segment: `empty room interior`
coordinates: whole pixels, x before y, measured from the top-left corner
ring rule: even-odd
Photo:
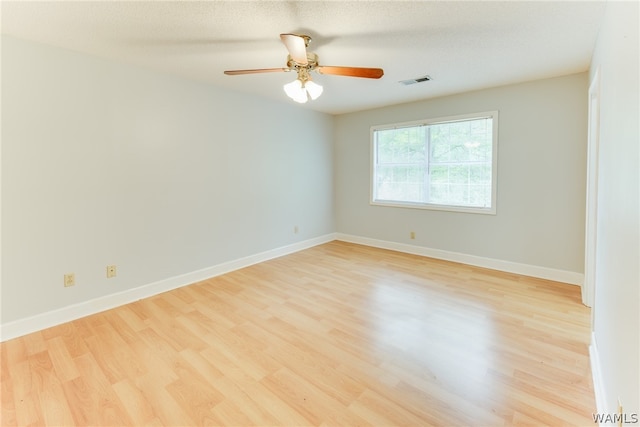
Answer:
[[[142,2],[1,1],[1,187],[0,320],[1,426],[264,426],[483,426],[638,425],[640,409],[640,261],[639,2],[276,1]]]

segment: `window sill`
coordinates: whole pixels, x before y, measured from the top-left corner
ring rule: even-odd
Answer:
[[[486,208],[445,205],[422,203],[387,201],[373,200],[375,201],[370,201],[370,205],[374,206],[418,209],[443,211],[478,214],[492,215],[496,215],[496,211],[495,207]]]

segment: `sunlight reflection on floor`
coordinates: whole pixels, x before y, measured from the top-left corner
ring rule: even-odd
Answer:
[[[446,306],[448,302],[431,299],[428,290],[419,294],[414,289],[398,285],[380,281],[373,284],[371,306],[372,312],[376,313],[375,338],[379,351],[383,354],[385,363],[401,366],[406,364],[419,365],[425,374],[422,379],[427,379],[474,396],[480,396],[489,392],[487,385],[483,380],[491,369],[495,369],[495,349],[490,348],[495,341],[493,323],[488,310],[482,310],[477,301],[473,301],[466,315],[453,314]],[[465,304],[458,295],[455,304]]]

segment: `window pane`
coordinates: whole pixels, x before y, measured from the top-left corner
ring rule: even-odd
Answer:
[[[451,184],[449,186],[449,198],[448,203],[454,205],[469,205],[469,185]]]
[[[430,140],[430,163],[447,162],[450,160],[450,146],[448,137],[448,133],[442,125],[433,125],[429,126]]]
[[[429,177],[431,183],[447,183],[449,179],[449,166],[436,166],[431,166]]]
[[[425,131],[420,127],[393,129],[377,131],[376,136],[378,140],[377,147],[377,161],[380,163],[409,163],[424,162],[425,158],[425,142],[422,135]]]
[[[374,141],[373,194],[374,201],[411,202],[413,207],[417,203],[427,206],[434,205],[486,208],[493,208],[492,204],[494,167],[493,162],[494,152],[494,122],[495,113],[488,113],[482,118],[451,118],[447,121],[388,129],[373,130]]]
[[[444,183],[445,184],[434,184],[432,183],[429,188],[430,190],[429,194],[431,203],[440,204],[446,204],[449,199],[448,184]]]
[[[467,184],[469,181],[469,165],[456,165],[450,167],[450,172],[449,176],[450,176],[449,182],[459,184]]]
[[[401,166],[379,166],[376,176],[375,195],[376,199],[380,200],[395,201],[420,202],[424,202],[424,190],[426,167],[417,165],[408,166],[405,165]]]
[[[491,196],[491,185],[470,185],[469,204],[475,206],[481,206],[486,207],[490,206]]]
[[[464,143],[457,142],[450,144],[451,150],[450,160],[458,162],[467,161],[469,160],[469,151],[468,147],[466,147]]]
[[[490,164],[475,164],[470,167],[470,181],[477,184],[491,184],[491,168]]]

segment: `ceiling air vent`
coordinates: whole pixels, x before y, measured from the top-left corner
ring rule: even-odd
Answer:
[[[426,75],[425,76],[412,79],[399,81],[399,83],[403,84],[404,85],[410,85],[418,83],[426,82],[431,80],[431,76]]]

